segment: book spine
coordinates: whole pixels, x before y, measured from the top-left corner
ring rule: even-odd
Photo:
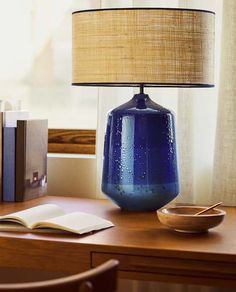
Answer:
[[[24,197],[24,193],[25,189],[24,184],[25,173],[26,169],[25,170],[26,156],[26,121],[22,120],[23,121],[19,120],[17,121],[16,136],[16,183],[15,194],[16,201],[23,201]]]
[[[4,127],[3,130],[3,201],[12,202],[16,201],[15,200],[15,164],[16,142],[16,129],[13,127]]]
[[[3,199],[3,112],[0,112],[0,203]]]

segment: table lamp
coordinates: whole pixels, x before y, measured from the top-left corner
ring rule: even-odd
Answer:
[[[118,8],[116,9],[102,9],[77,11],[72,14],[73,30],[72,28],[73,85],[86,86],[135,86],[140,87],[140,93],[134,95],[130,101],[110,111],[108,116],[104,147],[102,186],[103,193],[124,210],[139,211],[155,210],[165,205],[179,194],[179,185],[174,117],[171,111],[153,102],[144,91],[144,87],[214,87],[214,13],[210,11],[190,9],[164,8]]]

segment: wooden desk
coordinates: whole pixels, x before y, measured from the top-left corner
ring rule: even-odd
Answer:
[[[43,203],[55,203],[61,206],[67,211],[83,211],[93,213],[113,221],[115,227],[84,236],[71,235],[16,233],[0,233],[0,258],[1,266],[39,269],[54,272],[76,273],[97,265],[110,258],[117,258],[120,262],[119,275],[124,278],[198,284],[218,286],[236,286],[236,208],[226,208],[227,214],[225,221],[220,226],[205,234],[182,234],[169,230],[158,222],[155,212],[145,213],[130,213],[122,212],[114,205],[108,201],[57,197],[46,197],[22,203],[5,203],[0,205],[0,213],[3,214],[16,211]]]

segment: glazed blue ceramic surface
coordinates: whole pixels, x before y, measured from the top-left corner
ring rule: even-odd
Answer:
[[[176,152],[176,141],[175,134],[174,117],[172,112],[153,102],[147,94],[135,94],[132,100],[111,111],[108,115],[107,127],[105,136],[104,153],[102,185],[102,191],[114,202],[122,209],[133,211],[143,211],[159,209],[177,196],[179,192],[178,172]]]

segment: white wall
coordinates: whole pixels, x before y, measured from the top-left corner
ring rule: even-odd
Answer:
[[[95,197],[96,175],[96,159],[95,155],[79,155],[53,154],[48,154],[48,195],[65,196],[74,196],[90,198]]]

